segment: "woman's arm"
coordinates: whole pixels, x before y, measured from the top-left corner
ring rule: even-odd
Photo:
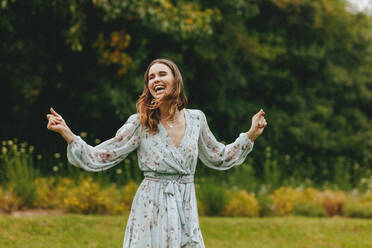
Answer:
[[[58,132],[63,136],[67,143],[67,157],[69,162],[75,166],[84,169],[84,170],[96,172],[108,169],[114,166],[126,158],[128,154],[137,148],[140,142],[139,126],[140,126],[138,115],[134,113],[116,133],[115,137],[105,141],[94,147],[87,144],[81,137],[74,134],[71,131],[67,126],[62,123],[62,118],[57,122],[56,118],[50,117],[48,118],[51,124],[48,123],[48,129]]]
[[[243,163],[246,157],[252,150],[254,145],[253,141],[261,134],[264,129],[257,129],[257,124],[260,124],[260,128],[262,123],[260,118],[261,114],[257,113],[252,119],[252,125],[250,130],[246,133],[241,133],[237,139],[231,144],[225,145],[217,141],[214,136],[210,130],[204,113],[200,111],[201,127],[198,144],[199,148],[199,157],[205,165],[211,168],[219,170],[226,170],[236,165]]]

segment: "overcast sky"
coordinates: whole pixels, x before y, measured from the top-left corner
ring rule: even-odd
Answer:
[[[372,7],[372,1],[370,0],[346,0],[349,2],[359,10],[371,9]]]

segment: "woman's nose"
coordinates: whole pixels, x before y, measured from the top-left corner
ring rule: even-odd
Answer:
[[[159,77],[157,76],[155,76],[154,79],[154,83],[155,83],[159,81]]]

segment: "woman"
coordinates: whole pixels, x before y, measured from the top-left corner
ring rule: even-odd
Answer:
[[[165,59],[158,59],[151,62],[144,75],[144,90],[137,103],[137,114],[131,115],[124,125],[119,129],[114,137],[94,147],[87,144],[78,136],[74,135],[68,127],[62,117],[51,108],[51,114],[46,115],[49,120],[47,128],[60,133],[67,142],[67,155],[69,162],[76,166],[89,171],[101,171],[111,168],[127,157],[129,153],[137,149],[139,167],[144,173],[144,178],[137,191],[133,201],[125,233],[123,247],[160,247],[205,247],[199,226],[195,192],[193,181],[198,156],[207,167],[219,170],[226,170],[243,162],[248,154],[252,149],[254,140],[262,133],[266,125],[265,114],[262,109],[252,117],[252,124],[250,130],[241,134],[232,144],[224,145],[215,139],[208,126],[204,113],[199,110],[186,109],[187,101],[184,91],[182,78],[179,69],[172,61]]]

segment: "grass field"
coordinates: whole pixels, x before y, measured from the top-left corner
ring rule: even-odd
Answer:
[[[305,218],[299,217],[277,218],[231,218],[201,217],[200,221],[205,243],[207,248],[250,247],[286,248],[293,247],[317,247],[332,248],[343,247],[347,248],[360,247],[372,247],[372,220],[336,218]],[[0,216],[0,248],[36,248],[51,247],[55,248],[90,247],[114,248],[122,247],[123,236],[127,217],[119,216],[97,216],[64,215],[60,216],[38,216],[20,217]]]

